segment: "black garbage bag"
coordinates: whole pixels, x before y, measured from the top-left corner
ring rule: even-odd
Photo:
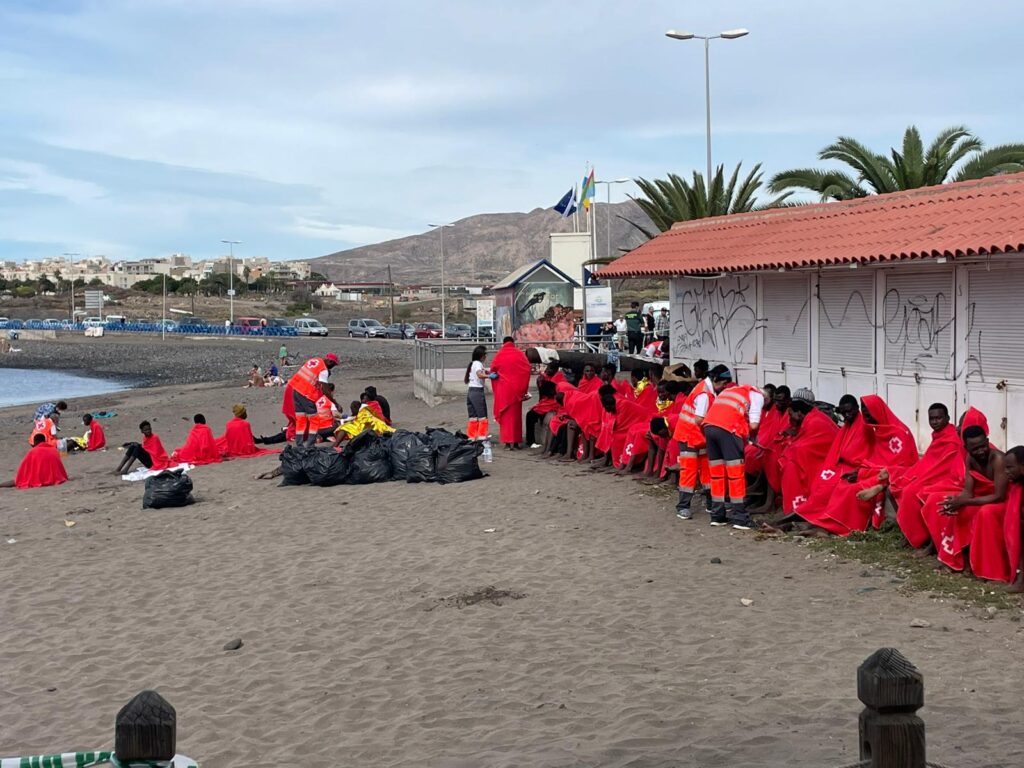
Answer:
[[[415,433],[404,430],[398,430],[391,435],[389,447],[392,470],[392,480],[406,480],[408,463],[411,453],[423,445],[419,436]]]
[[[189,476],[180,470],[165,470],[146,479],[142,507],[154,509],[185,506],[195,502],[191,495],[193,483]]]
[[[385,482],[391,479],[392,473],[390,450],[390,440],[377,435],[370,430],[366,430],[347,444],[344,454],[348,462],[347,484],[365,484]]]
[[[305,464],[307,455],[313,448],[289,443],[280,455],[282,474],[281,486],[309,484],[310,480],[306,472]]]
[[[426,433],[426,443],[435,449],[448,445],[455,445],[466,440],[467,436],[454,434],[442,428],[427,428]]]
[[[479,467],[478,458],[483,451],[482,443],[464,440],[456,444],[442,446],[437,449],[435,468],[437,482],[444,484],[462,482],[482,478],[484,474]]]
[[[432,482],[436,480],[435,462],[437,450],[426,443],[421,442],[410,450],[406,466],[406,480],[410,483]]]
[[[327,487],[347,483],[349,461],[346,455],[331,448],[314,448],[306,453],[303,462],[303,468],[310,484],[316,486]]]

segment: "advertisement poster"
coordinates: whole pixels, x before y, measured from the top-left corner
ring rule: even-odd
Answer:
[[[573,286],[567,283],[524,283],[516,288],[514,305],[517,330],[515,334],[517,341],[542,345],[558,345],[572,342],[575,328],[575,316],[573,310]]]

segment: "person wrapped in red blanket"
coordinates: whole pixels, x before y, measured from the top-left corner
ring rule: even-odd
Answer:
[[[68,480],[68,476],[61,460],[60,453],[55,445],[47,441],[45,434],[37,433],[33,439],[33,444],[23,458],[19,466],[14,480],[3,483],[3,487],[14,487],[20,489],[35,488],[62,484]]]
[[[141,444],[137,442],[131,442],[124,445],[125,454],[114,474],[123,474],[128,472],[135,461],[139,461],[146,469],[157,471],[169,468],[172,463],[160,439],[153,431],[149,421],[145,420],[138,425],[143,438]]]
[[[575,460],[578,437],[581,443],[595,440],[601,429],[604,413],[598,392],[583,393],[570,383],[561,383],[556,386],[556,399],[561,409],[550,419],[549,428],[554,437],[551,447],[551,456],[561,456],[566,460]]]
[[[963,487],[966,453],[959,431],[951,424],[948,408],[942,403],[933,403],[928,410],[929,425],[933,431],[931,442],[920,460],[908,468],[894,471],[888,479],[889,491],[897,510],[896,520],[908,543],[915,548],[930,546],[931,535],[922,513],[924,503],[930,494],[939,494],[941,498],[959,492]],[[985,416],[971,407],[965,415],[963,422],[964,426],[980,425]],[[987,422],[983,427],[987,435]]]
[[[106,445],[105,434],[101,424],[92,415],[87,413],[83,417],[83,422],[88,431],[86,443],[86,451],[91,452],[103,449]]]
[[[222,457],[215,438],[211,430],[207,425],[204,414],[196,414],[193,419],[194,425],[188,436],[184,445],[173,451],[172,456],[172,461],[200,465],[222,462]]]
[[[631,430],[635,427],[647,427],[654,410],[639,403],[617,395],[614,387],[605,384],[599,391],[601,405],[605,412],[602,429],[594,447],[605,456],[605,466],[619,466]]]
[[[1024,593],[1024,562],[1021,557],[1024,552],[1024,446],[1016,446],[1009,449],[1004,456],[1004,463],[1009,483],[1008,487],[1004,531],[1004,537],[1007,553],[1008,572],[1015,575],[1008,591],[1017,594]]]
[[[543,425],[548,421],[547,416],[556,412],[560,407],[556,399],[557,390],[556,385],[551,379],[544,379],[538,384],[539,398],[538,403],[527,412],[525,422],[525,442],[532,449],[543,447],[539,442],[538,427]],[[543,438],[546,446],[550,446],[550,429]]]
[[[840,431],[835,422],[815,407],[812,395],[811,399],[795,398],[791,400],[788,416],[789,429],[795,433],[780,457],[781,473],[781,489],[784,513],[788,515],[799,514],[802,505],[810,495],[813,482],[819,476]]]
[[[261,449],[256,446],[250,424],[247,420],[247,412],[244,404],[235,404],[232,408],[233,418],[226,423],[224,433],[215,439],[217,450],[224,459],[241,458],[247,458],[277,452],[269,449]]]
[[[528,392],[531,376],[531,366],[524,353],[516,347],[513,337],[505,337],[501,348],[495,353],[490,366],[494,399],[494,415],[500,430],[500,441],[509,449],[518,449],[523,440],[523,401]]]
[[[596,392],[602,385],[602,381],[595,368],[592,364],[588,363],[582,368],[582,373],[576,386],[581,392],[588,393]]]
[[[882,493],[864,494],[860,493],[876,486],[880,471],[884,469],[891,473],[894,468],[910,466],[919,459],[913,433],[895,415],[881,397],[866,395],[861,400],[860,414],[840,432],[808,499],[800,508],[800,516],[809,523],[833,534],[846,536],[853,531],[865,531],[872,523],[877,529],[884,520]],[[840,402],[840,412],[848,419],[849,403],[846,395]]]
[[[971,568],[978,577],[1009,582],[1014,577],[1010,573],[1004,538],[1004,517],[1006,513],[1007,478],[1003,454],[990,444],[988,436],[981,427],[976,425],[963,428],[962,438],[966,456],[961,474],[963,478],[962,489],[956,496],[945,493],[930,493],[922,507],[922,516],[936,549],[939,561],[956,572],[965,568],[965,550],[969,550]]]

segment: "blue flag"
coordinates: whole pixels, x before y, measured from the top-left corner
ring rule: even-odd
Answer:
[[[554,210],[560,214],[564,219],[577,211],[576,189],[574,187],[567,192],[554,207]]]

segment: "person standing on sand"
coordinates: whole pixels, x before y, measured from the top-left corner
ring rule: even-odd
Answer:
[[[465,371],[464,382],[467,386],[467,409],[468,417],[466,433],[470,440],[480,440],[486,438],[489,431],[485,384],[489,374],[485,366],[487,351],[485,346],[477,345],[471,353],[471,361]]]
[[[315,418],[317,413],[316,402],[324,393],[322,384],[327,382],[332,369],[340,363],[339,358],[332,352],[321,358],[317,357],[307,360],[292,377],[286,386],[284,402],[282,410],[289,419],[295,421],[295,439],[298,444],[313,444],[316,439],[316,433],[310,431],[309,418]]]
[[[520,450],[523,439],[523,402],[529,390],[532,368],[525,354],[515,346],[514,337],[505,336],[501,347],[494,356],[490,367],[494,400],[494,413],[500,429],[500,441],[506,446],[506,450]]]
[[[278,355],[279,363],[282,369],[287,365],[288,352],[286,344],[282,343],[279,348]]]

